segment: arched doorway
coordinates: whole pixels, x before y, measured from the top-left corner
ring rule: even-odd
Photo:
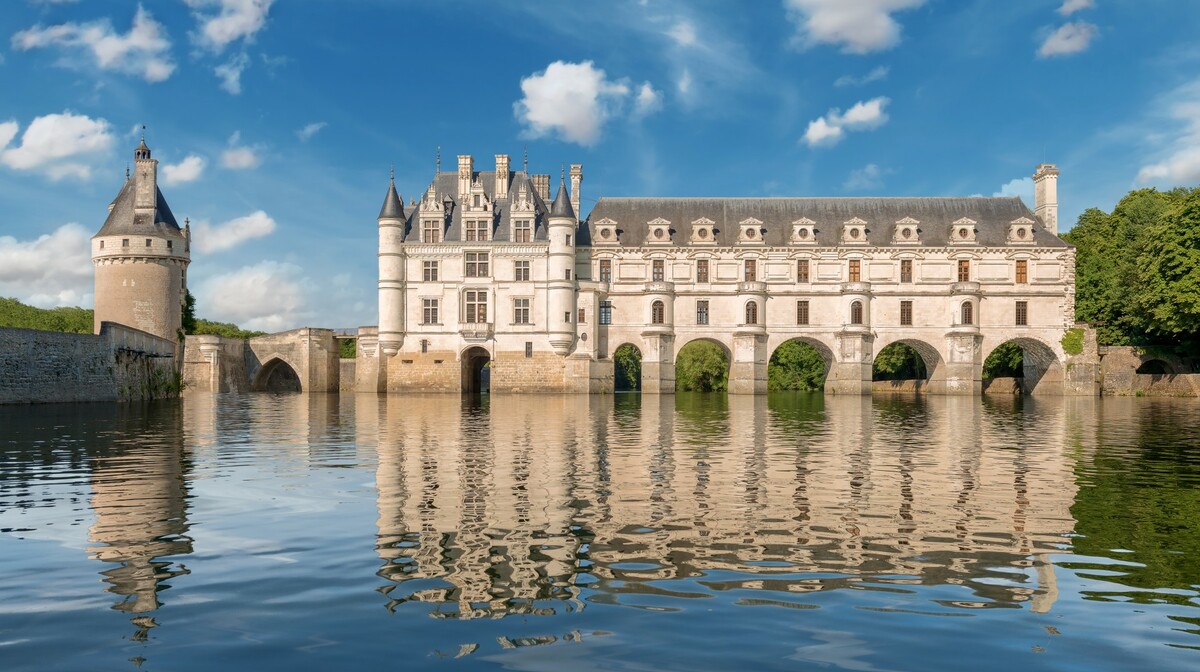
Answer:
[[[1017,338],[1002,343],[993,349],[984,360],[983,371],[984,390],[993,393],[1016,393],[1033,394],[1040,385],[1053,381],[1061,384],[1062,378],[1061,367],[1053,350],[1046,344],[1032,338]],[[1012,383],[1002,383],[1009,379]]]
[[[676,391],[691,392],[724,392],[728,390],[728,382],[730,367],[730,356],[723,344],[707,339],[698,339],[689,342],[680,349],[676,357],[675,370]]]
[[[636,346],[627,343],[618,347],[613,353],[614,371],[614,392],[641,391],[641,373],[642,353]]]
[[[833,360],[833,353],[829,348],[818,342],[805,339],[791,339],[779,345],[772,354],[768,363],[768,392],[792,391],[809,392],[824,390],[825,379]]]
[[[876,382],[884,382],[894,389],[910,389],[914,391],[925,391],[929,381],[933,379],[937,367],[940,361],[940,356],[934,347],[924,342],[913,340],[902,340],[888,344],[876,353],[872,363],[872,380]]]
[[[252,390],[277,393],[297,393],[302,391],[301,381],[295,370],[287,363],[280,359],[276,358],[267,362],[259,371],[252,386]]]
[[[462,366],[462,392],[466,394],[486,394],[490,392],[490,355],[487,350],[481,347],[476,346],[470,348],[464,352],[461,358]]]

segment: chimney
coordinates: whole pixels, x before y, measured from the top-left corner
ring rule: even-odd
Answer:
[[[572,205],[577,217],[580,217],[580,202],[581,198],[580,189],[581,182],[583,177],[581,164],[571,164],[570,169],[570,197]]]
[[[469,193],[473,175],[473,158],[469,155],[458,155],[458,194],[460,197]]]
[[[1059,171],[1054,164],[1039,164],[1036,169],[1033,177],[1035,188],[1035,214],[1043,223],[1046,230],[1054,235],[1058,235],[1058,208],[1057,185]]]
[[[493,195],[495,199],[502,199],[508,197],[509,180],[509,155],[496,155],[495,185]]]
[[[543,201],[550,201],[550,174],[536,174],[532,176],[535,189],[538,194]]]

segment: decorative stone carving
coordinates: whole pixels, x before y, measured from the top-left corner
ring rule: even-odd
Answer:
[[[848,220],[843,223],[842,242],[846,244],[867,244],[867,222],[857,217]]]
[[[951,224],[950,235],[950,240],[951,244],[972,244],[976,243],[976,229],[977,221],[965,217],[957,220]]]

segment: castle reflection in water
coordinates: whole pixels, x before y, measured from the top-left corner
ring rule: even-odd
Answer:
[[[1076,494],[1074,465],[1095,446],[1080,429],[1094,426],[1095,400],[934,398],[692,396],[497,396],[474,401],[456,396],[255,396],[234,398],[196,394],[169,414],[183,431],[152,433],[160,440],[109,449],[94,461],[90,554],[107,564],[105,580],[144,637],[168,580],[187,573],[190,455],[232,443],[282,446],[298,465],[332,450],[376,476],[380,600],[390,609],[417,601],[435,617],[460,619],[569,612],[596,601],[649,607],[723,590],[751,591],[748,602],[803,607],[799,593],[848,588],[899,590],[910,584],[962,586],[961,597],[940,607],[1021,607],[1048,612],[1058,596],[1050,553],[1063,552],[1076,525],[1070,510]]]

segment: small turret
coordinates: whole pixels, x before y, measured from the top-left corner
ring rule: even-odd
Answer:
[[[575,212],[565,186],[565,180],[560,182],[560,188],[551,206],[550,217],[555,218],[566,218],[575,219]]]
[[[548,291],[549,343],[556,353],[566,356],[571,350],[576,339],[575,308],[576,304],[575,251],[573,236],[578,223],[566,189],[564,175],[557,195],[551,206],[548,221]]]
[[[379,280],[378,284],[379,298],[379,321],[378,344],[386,356],[396,355],[403,343],[405,303],[404,298],[406,256],[404,246],[406,222],[403,201],[396,190],[393,169],[387,194],[378,218],[379,230]]]
[[[406,219],[404,209],[403,200],[399,195],[395,187],[393,170],[388,192],[386,196],[378,218],[379,221],[388,220],[398,220],[402,221]]]

